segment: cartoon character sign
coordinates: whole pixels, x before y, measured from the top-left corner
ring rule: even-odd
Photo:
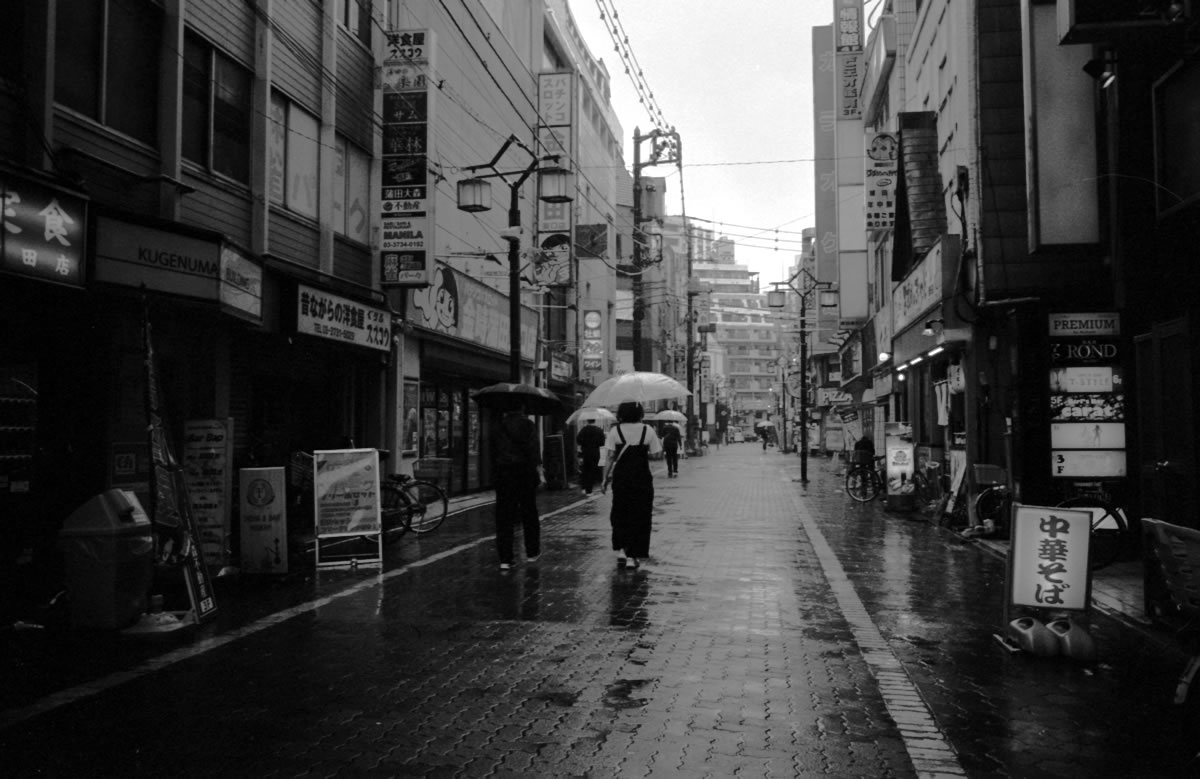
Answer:
[[[541,251],[534,261],[533,268],[535,283],[556,287],[571,285],[571,239],[569,233],[552,233],[543,237],[540,247]]]
[[[432,283],[429,287],[414,291],[413,296],[414,307],[419,318],[418,323],[425,327],[449,334],[456,334],[459,324],[459,296],[456,282],[452,271],[448,268],[439,265],[435,270]]]

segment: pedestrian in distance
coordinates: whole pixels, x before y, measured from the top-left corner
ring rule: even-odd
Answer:
[[[639,567],[640,561],[648,556],[654,493],[653,479],[650,467],[650,457],[663,451],[662,443],[653,429],[641,421],[644,413],[641,404],[636,402],[625,402],[618,405],[617,424],[609,431],[606,441],[607,468],[601,491],[607,492],[610,482],[613,488],[613,495],[610,522],[612,529],[612,547],[618,554],[617,562],[619,567]]]
[[[575,438],[580,451],[581,461],[581,486],[585,494],[591,494],[594,485],[600,476],[601,470],[599,464],[601,450],[605,443],[605,434],[596,423],[595,418],[589,418],[583,428]]]
[[[514,540],[516,524],[520,523],[527,562],[536,562],[540,554],[540,521],[536,500],[536,492],[541,480],[540,468],[541,460],[535,425],[522,408],[504,413],[496,425],[492,439],[494,468],[496,547],[502,572],[510,570],[514,563]]]
[[[678,477],[679,452],[681,441],[681,434],[677,425],[667,424],[662,437],[662,445],[668,473],[668,478],[674,478]]]

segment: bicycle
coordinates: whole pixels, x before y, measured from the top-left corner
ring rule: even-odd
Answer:
[[[875,499],[884,489],[884,478],[880,473],[878,464],[886,458],[882,456],[874,456],[867,453],[852,452],[850,456],[850,467],[845,476],[845,488],[848,495],[857,502],[864,503]]]
[[[918,508],[921,512],[936,517],[940,517],[949,498],[948,490],[945,485],[940,462],[930,459],[925,462],[922,467],[915,471],[912,478],[913,489]]]
[[[433,531],[442,524],[448,514],[448,499],[444,491],[434,482],[416,479],[406,474],[393,474],[386,477],[381,486],[381,519],[385,542],[390,543],[409,531],[419,536]]]
[[[1123,512],[1111,503],[1099,485],[1079,484],[1081,492],[1058,502],[1055,507],[1087,510],[1090,515],[1090,570],[1100,570],[1117,561],[1126,548],[1129,538],[1128,524]],[[964,532],[965,537],[989,534],[1000,528],[1006,528],[1011,517],[1012,495],[1007,483],[990,483],[974,500],[974,513],[979,525]],[[994,474],[992,479],[1003,478],[1003,469],[984,472]],[[977,470],[976,483],[989,483],[980,476],[981,471]],[[984,468],[994,468],[991,466],[976,466]]]
[[[417,535],[429,533],[441,525],[448,513],[448,498],[438,484],[425,480],[420,480],[406,474],[381,475],[380,494],[380,509],[381,529],[385,543],[391,543],[409,531]],[[291,457],[292,486],[296,488],[294,503],[297,510],[311,511],[313,483],[313,454],[297,450]],[[380,464],[387,460],[389,451],[380,449],[379,454]]]
[[[1059,502],[1057,507],[1087,510],[1091,515],[1090,549],[1091,569],[1096,571],[1117,561],[1130,545],[1132,537],[1129,524],[1122,510],[1114,504],[1100,482],[1081,482],[1072,485],[1076,493]]]

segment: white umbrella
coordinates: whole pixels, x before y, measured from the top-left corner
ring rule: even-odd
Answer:
[[[566,424],[585,424],[589,420],[595,420],[598,424],[602,424],[615,421],[615,414],[607,409],[603,408],[597,408],[583,407],[573,412],[566,420]]]
[[[681,412],[673,409],[669,409],[658,412],[656,416],[657,421],[678,422],[687,422],[687,416]]]
[[[607,406],[616,406],[623,402],[634,401],[642,403],[658,400],[665,400],[684,397],[691,394],[687,389],[676,380],[661,373],[634,371],[609,378],[596,387],[583,403],[584,407]]]

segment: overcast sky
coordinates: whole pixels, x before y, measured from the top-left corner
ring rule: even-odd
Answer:
[[[642,105],[600,15],[601,8],[615,9],[624,34],[665,121],[679,132],[683,148],[683,204],[689,217],[713,221],[712,228],[738,242],[736,260],[761,273],[762,283],[781,280],[799,250],[800,231],[814,223],[814,195],[812,152],[811,28],[833,22],[833,0],[613,0],[569,0],[571,10],[593,54],[603,60],[612,78],[613,106],[623,127],[626,164],[632,166],[634,127],[645,133],[656,126]],[[668,176],[667,207],[670,213],[680,212],[679,174],[673,166],[643,169],[647,176]],[[643,159],[649,154],[650,143],[643,143]]]

